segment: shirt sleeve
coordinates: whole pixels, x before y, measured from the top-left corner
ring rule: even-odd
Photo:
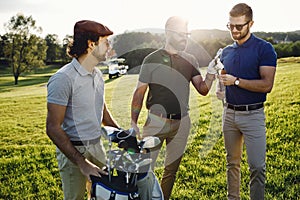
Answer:
[[[199,64],[198,61],[195,56],[186,52],[181,52],[181,56],[193,67],[192,72],[192,77],[199,75],[201,75],[200,70]]]
[[[147,57],[146,57],[143,62],[141,66],[139,77],[139,81],[145,83],[150,83],[151,81],[151,71],[150,73],[151,68],[151,64],[147,62]]]
[[[68,76],[67,76],[63,73],[55,73],[49,80],[47,86],[47,93],[48,91],[47,98],[47,102],[50,103],[66,106],[67,106],[69,99],[71,95],[72,88],[71,85],[71,81]]]
[[[195,58],[193,66],[193,70],[192,77],[199,75],[201,75],[200,68],[197,60]]]
[[[263,47],[262,54],[260,57],[261,58],[260,62],[260,66],[272,66],[276,67],[277,63],[277,55],[273,47],[270,43],[265,43]]]

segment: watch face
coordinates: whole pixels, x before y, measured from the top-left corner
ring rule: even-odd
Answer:
[[[234,84],[237,85],[239,85],[239,80],[235,80]]]

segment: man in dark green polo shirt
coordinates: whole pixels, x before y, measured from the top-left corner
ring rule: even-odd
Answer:
[[[188,104],[189,100],[190,81],[202,96],[208,93],[217,72],[211,63],[204,81],[201,75],[197,60],[191,55],[184,52],[188,39],[188,34],[187,21],[177,16],[168,18],[165,27],[166,43],[164,48],[158,50],[152,53],[145,58],[142,65],[137,86],[133,96],[131,112],[132,127],[140,134],[137,124],[145,93],[148,88],[148,95],[146,101],[146,107],[149,111],[147,121],[143,128],[143,138],[149,136],[156,136],[160,138],[162,146],[164,139],[166,142],[166,152],[164,173],[161,181],[161,185],[164,195],[164,199],[167,200],[170,198],[177,171],[186,146],[190,128],[190,120],[188,112],[189,108]],[[156,160],[161,146],[157,150],[151,152],[152,159]]]

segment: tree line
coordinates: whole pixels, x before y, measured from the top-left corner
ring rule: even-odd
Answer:
[[[67,34],[61,42],[56,34],[49,34],[44,38],[37,36],[43,31],[41,27],[36,26],[36,21],[30,16],[25,16],[22,14],[14,15],[5,26],[7,33],[0,35],[0,67],[6,66],[10,67],[15,80],[15,84],[18,84],[18,78],[22,73],[51,64],[57,64],[62,65],[70,61],[70,58],[66,55],[66,51],[68,44],[73,37]],[[122,57],[126,59],[126,63],[132,69],[141,64],[144,57],[148,54],[156,49],[163,47],[165,38],[163,31],[157,33],[153,33],[145,31],[141,32],[126,32],[122,34],[113,36],[111,40],[112,48],[111,56]],[[194,55],[198,60],[200,66],[206,66],[219,48],[222,48],[232,43],[229,32],[220,30],[193,30],[189,39],[186,51]],[[254,34],[272,43],[277,53],[278,58],[294,56],[300,56],[300,31],[295,31],[286,33],[276,32],[272,33],[256,32]]]

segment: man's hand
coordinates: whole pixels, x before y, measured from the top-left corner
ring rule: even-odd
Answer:
[[[77,165],[79,166],[80,170],[84,176],[86,176],[89,182],[91,182],[90,175],[101,177],[101,175],[99,174],[107,175],[109,174],[105,171],[101,169],[97,166],[88,160],[86,158],[84,161]]]
[[[221,62],[219,58],[216,58],[212,60],[209,64],[207,69],[207,73],[212,74],[218,74],[218,71],[224,68],[224,66]]]
[[[234,85],[234,82],[236,79],[237,78],[229,74],[223,74],[219,76],[219,78],[222,84],[226,86]]]

